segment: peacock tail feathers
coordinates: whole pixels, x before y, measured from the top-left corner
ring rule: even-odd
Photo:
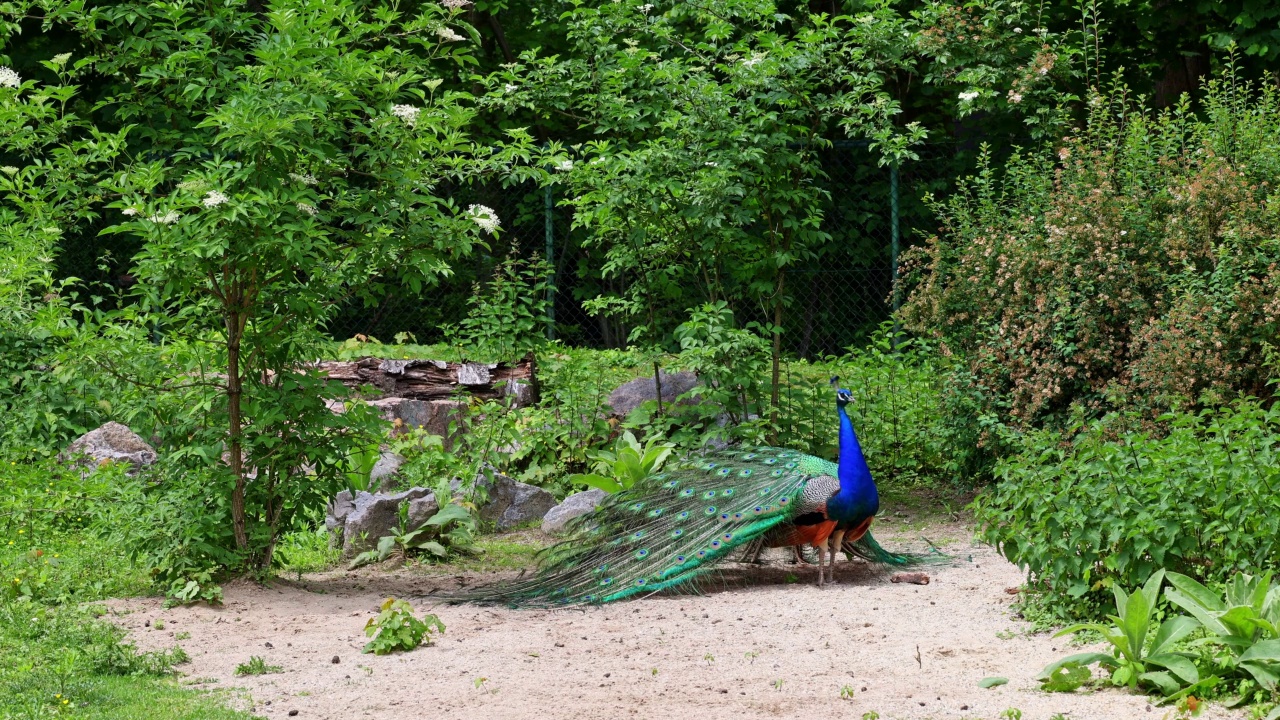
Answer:
[[[866,532],[856,541],[845,541],[842,546],[842,551],[871,563],[892,567],[903,568],[924,565],[936,565],[949,563],[951,558],[941,552],[933,545],[928,553],[896,553],[886,550],[876,541],[871,532]]]
[[[553,606],[586,603],[604,603],[681,586],[710,569],[735,550],[795,517],[804,503],[804,492],[811,478],[835,474],[835,464],[791,450],[761,447],[720,451],[688,466],[653,476],[607,498],[595,511],[571,521],[566,539],[540,552],[538,568],[531,577],[476,589],[463,595],[445,596],[449,601],[518,606]]]

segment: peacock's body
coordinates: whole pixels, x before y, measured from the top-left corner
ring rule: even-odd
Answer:
[[[517,606],[604,603],[685,585],[746,545],[758,541],[776,547],[811,543],[819,550],[819,585],[822,581],[828,542],[833,541],[832,559],[844,540],[855,543],[856,553],[875,562],[909,564],[913,557],[888,553],[878,546],[867,531],[879,507],[878,494],[845,407],[851,396],[845,389],[836,394],[840,426],[840,456],[837,464],[791,450],[767,447],[733,449],[712,454],[687,467],[656,475],[608,498],[596,510],[573,521],[568,538],[542,552],[537,572],[530,578],[482,588],[459,599]]]

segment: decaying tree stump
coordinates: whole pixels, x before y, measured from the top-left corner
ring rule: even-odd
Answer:
[[[523,407],[536,402],[538,394],[534,357],[531,353],[515,363],[450,363],[436,360],[416,359],[403,360],[368,357],[353,361],[322,361],[316,366],[333,379],[339,380],[349,387],[373,386],[381,396],[419,400],[446,400],[462,395],[486,399],[513,398],[514,407]]]

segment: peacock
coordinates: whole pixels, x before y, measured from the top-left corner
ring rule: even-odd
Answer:
[[[576,518],[570,525],[568,538],[542,551],[537,569],[530,577],[483,587],[445,600],[520,607],[603,603],[685,587],[735,552],[755,544],[773,547],[812,545],[818,552],[817,584],[824,586],[842,547],[872,562],[902,566],[925,561],[926,556],[890,553],[878,545],[868,530],[879,508],[879,495],[846,407],[854,399],[849,389],[836,390],[836,407],[839,423],[839,458],[835,463],[792,450],[772,447],[741,447],[711,453],[680,469],[656,474],[608,497],[594,512]]]

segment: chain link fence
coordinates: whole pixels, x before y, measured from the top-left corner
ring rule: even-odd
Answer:
[[[832,236],[817,261],[788,269],[789,298],[784,337],[788,352],[801,358],[840,353],[849,346],[864,343],[877,327],[890,318],[893,310],[893,278],[897,251],[918,241],[932,230],[933,216],[925,201],[926,195],[943,196],[951,189],[955,177],[971,166],[973,151],[950,143],[932,143],[918,149],[919,158],[895,168],[879,166],[865,141],[837,141],[822,157],[830,199],[824,210],[824,230]],[[466,317],[466,299],[508,253],[549,257],[556,269],[553,307],[547,331],[571,345],[618,348],[626,344],[627,327],[615,319],[586,313],[582,303],[601,292],[620,291],[619,280],[600,277],[597,259],[583,248],[579,231],[570,231],[570,210],[557,204],[553,192],[531,183],[506,187],[493,186],[457,189],[452,198],[461,208],[476,202],[493,208],[504,223],[500,242],[456,268],[456,275],[434,288],[416,295],[394,284],[378,288],[373,302],[354,301],[337,312],[328,330],[337,340],[361,334],[389,342],[401,332],[422,344],[441,340],[443,327]]]

